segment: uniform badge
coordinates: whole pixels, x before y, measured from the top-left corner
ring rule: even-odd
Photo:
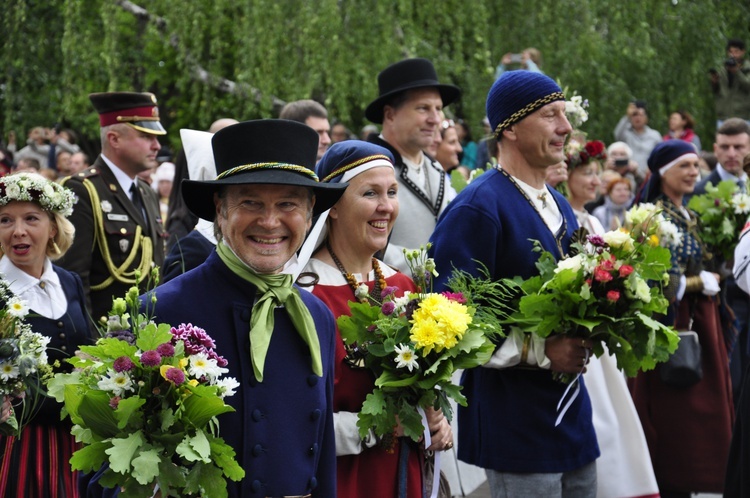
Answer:
[[[109,201],[105,200],[101,202],[101,208],[104,213],[110,213],[112,210],[112,205]]]
[[[129,247],[129,241],[126,239],[121,239],[119,242],[119,244],[120,248],[123,253],[127,252],[127,251]]]

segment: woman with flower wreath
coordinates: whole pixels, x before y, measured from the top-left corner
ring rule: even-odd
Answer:
[[[383,294],[396,287],[398,297],[405,291],[416,291],[415,285],[409,277],[391,268],[373,255],[385,249],[389,235],[399,211],[397,195],[398,183],[395,177],[392,156],[388,150],[374,144],[353,140],[334,144],[321,159],[315,170],[323,182],[348,182],[349,186],[337,204],[318,220],[301,252],[301,264],[305,264],[305,253],[312,254],[297,282],[327,304],[336,317],[351,314],[348,301],[381,302]],[[334,425],[336,437],[337,469],[337,489],[339,498],[390,498],[421,497],[423,493],[422,467],[425,449],[405,437],[400,427],[395,427],[392,438],[375,439],[373,432],[364,440],[358,435],[357,416],[366,397],[374,388],[374,375],[363,366],[363,358],[347,348],[339,334],[336,349],[334,395]],[[426,414],[432,437],[432,445],[426,450],[437,451],[452,447],[452,433],[449,424],[440,411],[428,410]]]
[[[710,258],[702,243],[696,215],[685,207],[687,196],[692,193],[699,177],[698,157],[691,143],[673,139],[658,144],[649,156],[648,163],[651,175],[640,195],[642,202],[661,203],[664,214],[679,228],[680,244],[671,247],[672,263],[665,295],[673,297],[670,310],[663,322],[680,331],[690,330],[697,333],[701,350],[702,379],[690,387],[678,387],[666,384],[660,376],[661,366],[657,365],[655,370],[643,373],[631,381],[631,392],[645,432],[662,498],[686,497],[695,492],[722,493],[733,420],[733,406],[727,354],[721,330],[718,302],[715,296],[719,291],[719,275],[704,269],[704,265]]]
[[[72,212],[76,197],[71,191],[34,173],[19,173],[0,178],[0,273],[14,295],[27,303],[30,309],[26,319],[33,331],[51,338],[48,348],[49,362],[61,361],[92,338],[92,329],[85,307],[85,299],[81,281],[78,276],[51,263],[62,256],[72,244],[75,230],[67,218]],[[70,470],[69,460],[76,447],[75,439],[70,433],[70,424],[60,421],[60,406],[50,398],[34,408],[33,417],[20,438],[0,436],[0,497],[77,497],[76,474]],[[27,409],[34,404],[27,398]]]
[[[603,498],[658,497],[658,490],[643,430],[628,389],[623,373],[618,369],[615,358],[608,353],[599,357],[592,358],[584,375],[592,406],[593,420],[601,455],[597,460],[597,496]],[[607,155],[602,141],[590,141],[581,148],[576,147],[566,153],[565,163],[568,168],[567,197],[581,227],[586,228],[589,234],[603,235],[605,230],[599,220],[585,210],[584,205],[596,198],[600,184],[599,174]]]

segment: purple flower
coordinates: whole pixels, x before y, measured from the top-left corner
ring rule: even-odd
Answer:
[[[606,245],[606,243],[601,235],[595,234],[591,234],[593,235],[588,235],[587,238],[588,242],[595,246],[602,247]]]
[[[175,384],[176,385],[181,385],[185,381],[185,377],[184,373],[181,369],[173,367],[166,371],[166,379]]]
[[[121,356],[114,361],[113,368],[117,373],[133,370],[134,365],[131,359],[127,356]]]
[[[170,357],[174,356],[175,352],[174,346],[170,343],[165,343],[158,346],[156,351],[163,357]]]
[[[141,356],[140,360],[143,365],[149,367],[158,366],[161,362],[161,355],[157,351],[153,350],[149,350],[144,352]]]
[[[414,312],[419,308],[420,303],[418,299],[411,299],[407,304],[405,308],[405,315],[408,320],[411,320]]]
[[[394,295],[398,290],[399,292],[399,288],[395,286],[387,286],[382,290],[381,295],[381,299],[385,299],[387,296]]]
[[[129,330],[115,330],[107,332],[105,338],[113,338],[124,341],[132,345],[135,344],[135,335]]]
[[[182,324],[178,327],[170,329],[173,336],[172,344],[176,344],[180,339],[184,343],[186,355],[194,355],[200,353],[206,354],[210,359],[214,359],[220,367],[224,367],[228,364],[227,360],[217,354],[213,349],[216,346],[213,340],[201,327],[196,327],[191,324]]]
[[[381,310],[384,315],[389,316],[394,312],[395,308],[395,304],[391,301],[387,301],[382,305]]]

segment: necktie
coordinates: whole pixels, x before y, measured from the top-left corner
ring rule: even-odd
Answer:
[[[251,360],[255,376],[260,383],[263,379],[264,364],[274,328],[274,307],[283,305],[300,337],[307,343],[312,357],[312,369],[315,374],[323,376],[320,345],[313,318],[299,294],[299,290],[293,286],[292,276],[288,274],[279,274],[261,275],[250,270],[223,241],[218,243],[216,253],[232,272],[256,286],[260,296],[253,307],[250,325]]]
[[[144,221],[146,220],[146,211],[143,205],[143,198],[141,197],[141,193],[134,182],[130,187],[130,195],[133,201],[133,204],[140,214]]]

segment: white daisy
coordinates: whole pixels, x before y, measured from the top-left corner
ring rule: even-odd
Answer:
[[[127,372],[117,372],[109,368],[107,377],[104,378],[97,383],[97,386],[101,389],[107,391],[112,391],[115,396],[123,396],[126,391],[134,391],[134,385]]]
[[[15,296],[8,300],[7,307],[8,313],[12,316],[16,318],[22,319],[28,314],[29,310],[28,304],[23,300]]]
[[[189,357],[190,361],[188,369],[188,373],[195,378],[198,379],[205,377],[212,383],[221,375],[228,372],[228,369],[219,367],[216,360],[210,358],[204,353],[198,353]]]
[[[419,368],[417,361],[417,356],[415,352],[407,345],[400,344],[400,345],[395,347],[395,351],[397,354],[396,360],[397,364],[397,368],[408,368],[410,372],[415,368]]]
[[[19,370],[17,366],[13,363],[9,362],[2,362],[0,365],[0,378],[2,381],[6,381],[17,378],[19,374]]]
[[[219,394],[222,398],[235,395],[236,389],[241,384],[233,377],[227,377],[217,380],[215,385],[219,387]]]

